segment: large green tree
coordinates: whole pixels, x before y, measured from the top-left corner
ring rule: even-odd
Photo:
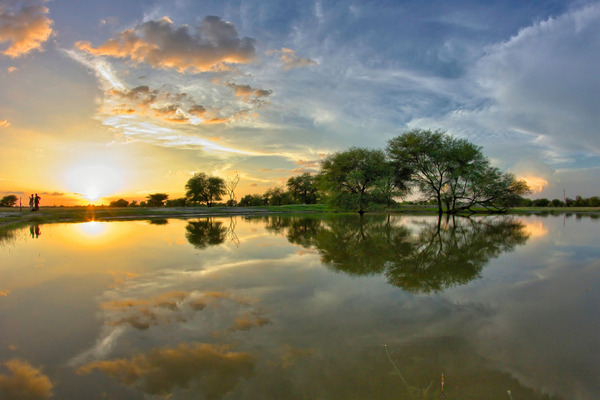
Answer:
[[[227,193],[225,180],[219,177],[209,176],[204,173],[196,173],[193,177],[189,179],[185,186],[186,190],[186,197],[193,202],[206,202],[207,207],[211,207],[215,201],[221,200],[222,196]]]
[[[362,214],[367,209],[370,202],[376,200],[375,194],[382,189],[383,185],[390,183],[395,187],[399,186],[392,180],[391,169],[384,152],[380,150],[353,147],[346,151],[333,153],[325,158],[321,164],[321,170],[318,178],[323,191],[327,194],[328,202],[337,207],[356,210]]]
[[[433,199],[437,202],[439,214],[445,211],[451,213],[480,206],[497,211],[503,211],[516,203],[517,199],[529,192],[525,181],[518,181],[513,174],[504,173],[491,165],[489,161],[483,154],[481,148],[464,139],[455,138],[443,132],[417,129],[410,131],[390,140],[386,150],[396,170],[409,175],[413,187],[417,188],[427,199]]]

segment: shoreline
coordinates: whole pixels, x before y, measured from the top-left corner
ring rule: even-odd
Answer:
[[[115,207],[90,206],[84,207],[42,207],[36,213],[25,209],[21,211],[14,208],[0,208],[0,229],[11,229],[33,224],[58,223],[62,222],[71,223],[95,221],[136,220],[167,218],[184,218],[256,215],[291,214],[327,214],[352,213],[327,209],[325,205],[286,205],[284,206],[245,207],[162,207],[158,208],[130,207],[119,208]],[[541,215],[582,214],[600,217],[600,208],[596,207],[517,207],[510,210],[506,215]],[[370,212],[370,214],[400,214],[413,215],[417,214],[430,215],[437,215],[437,208],[428,206],[419,206],[411,205],[393,209]],[[474,214],[454,214],[458,216],[471,215],[484,215],[489,213],[482,212]]]

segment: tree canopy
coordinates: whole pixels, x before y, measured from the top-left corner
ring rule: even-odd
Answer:
[[[396,169],[408,175],[413,188],[417,188],[427,199],[435,199],[440,213],[444,211],[451,213],[469,209],[475,206],[481,206],[494,211],[504,211],[515,203],[523,195],[530,191],[525,181],[518,181],[513,174],[501,172],[498,168],[492,167],[489,161],[483,154],[480,147],[476,146],[465,139],[458,139],[439,131],[422,130],[416,129],[389,140],[386,151]]]
[[[147,196],[147,200],[146,205],[148,207],[162,207],[164,206],[164,202],[169,198],[168,194],[162,193],[154,193],[156,194],[151,194]]]
[[[196,173],[193,177],[189,179],[185,186],[186,190],[186,197],[193,202],[202,202],[206,203],[207,207],[211,207],[215,201],[220,201],[223,195],[227,194],[226,184],[224,179],[216,176],[209,176],[204,173]]]
[[[346,151],[333,153],[325,158],[322,162],[319,177],[320,186],[327,195],[329,204],[342,208],[358,210],[361,214],[367,209],[370,202],[374,200],[377,193],[383,193],[389,191],[383,187],[389,184],[393,189],[397,187],[391,167],[384,152],[380,150],[353,147]]]
[[[15,206],[18,200],[17,196],[15,195],[6,195],[0,199],[0,207],[11,207]]]

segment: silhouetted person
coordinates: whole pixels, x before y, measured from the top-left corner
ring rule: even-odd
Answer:
[[[34,211],[34,196],[32,193],[31,196],[29,198],[29,205],[30,211]]]
[[[35,207],[35,211],[39,211],[39,205],[41,198],[41,197],[37,195],[37,193],[35,194],[34,203]]]

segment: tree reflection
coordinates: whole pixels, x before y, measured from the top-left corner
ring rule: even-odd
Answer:
[[[464,284],[476,278],[489,260],[526,242],[528,235],[523,224],[510,218],[491,218],[475,219],[454,217],[432,221],[422,220],[412,229],[405,225],[399,224],[390,216],[378,215],[366,217],[344,216],[324,220],[310,219],[279,219],[270,221],[271,230],[280,231],[285,227],[289,241],[306,247],[314,247],[320,252],[323,262],[335,269],[351,275],[385,274],[389,283],[411,292],[438,292],[450,287]]]
[[[199,219],[196,221],[189,221],[186,227],[186,238],[196,249],[204,249],[210,246],[215,246],[223,243],[227,237],[228,228],[223,225],[222,221],[216,221],[212,218],[207,218],[205,219]]]

